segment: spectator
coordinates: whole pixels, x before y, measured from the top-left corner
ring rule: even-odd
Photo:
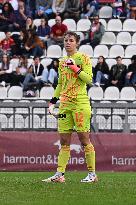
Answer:
[[[48,46],[53,44],[57,44],[61,46],[62,48],[63,46],[63,41],[65,32],[68,30],[66,25],[62,23],[60,15],[59,17],[58,15],[55,19],[56,22],[55,25],[54,24],[51,28],[50,41],[48,42]]]
[[[93,1],[88,1],[88,2],[85,7],[84,11],[81,13],[81,18],[87,18],[91,17],[95,15],[97,15],[99,8],[99,4],[98,0],[91,0]]]
[[[136,0],[128,0],[129,7],[130,11],[130,16],[132,19],[136,19]]]
[[[28,34],[25,29],[23,29],[21,30],[19,35],[17,34],[13,34],[12,36],[14,40],[15,44],[14,55],[18,56],[23,55],[27,55],[27,52],[25,48],[25,44],[28,38]]]
[[[52,0],[45,1],[41,0],[36,0],[36,18],[47,17],[51,17],[52,13],[53,15],[52,6]]]
[[[26,91],[30,89],[33,89],[34,86],[39,89],[41,88],[46,81],[46,71],[45,71],[43,66],[40,61],[40,58],[36,56],[34,59],[34,63],[31,65],[30,66],[28,69],[28,73],[27,73],[25,78],[23,82],[23,90]]]
[[[47,48],[47,43],[45,43],[49,40],[50,34],[50,26],[48,24],[48,20],[46,18],[42,18],[41,20],[41,24],[42,25],[38,26],[37,30],[37,34],[40,38],[40,39],[44,41]]]
[[[136,83],[136,55],[133,55],[131,59],[131,64],[129,64],[127,71],[125,83],[126,86],[135,85]]]
[[[64,15],[64,19],[71,18],[75,19],[77,22],[79,20],[80,10],[80,0],[67,0],[66,5],[66,7]]]
[[[58,74],[59,60],[57,59],[53,59],[52,63],[48,66],[46,72],[47,70],[47,75],[46,82],[50,84],[54,87],[56,87],[58,80]]]
[[[27,30],[32,29],[36,31],[37,27],[34,25],[32,17],[29,16],[28,18],[27,16],[25,29]]]
[[[14,24],[15,30],[19,30],[23,28],[27,18],[27,16],[30,16],[30,12],[26,9],[25,10],[25,6],[23,1],[19,0],[18,3],[18,10],[17,10],[15,15],[16,21]]]
[[[11,62],[10,64],[10,59],[8,55],[7,54],[3,54],[2,59],[2,61],[0,67],[0,79],[1,85],[5,87],[7,83],[10,83],[11,82],[11,78],[13,69]]]
[[[53,12],[55,15],[56,16],[60,15],[62,17],[65,11],[66,5],[67,0],[53,0],[52,8]]]
[[[25,48],[27,52],[28,56],[28,57],[33,56],[39,56],[39,57],[43,55],[43,50],[45,47],[45,46],[42,40],[39,38],[34,30],[28,30],[28,38],[25,43]]]
[[[35,12],[36,8],[35,1],[33,0],[24,0],[25,6],[27,11],[28,10],[30,12],[30,16],[33,18],[35,18]]]
[[[27,66],[28,62],[27,61],[27,57],[25,56],[21,56],[19,59],[19,63],[17,67],[16,68],[16,69],[13,73],[11,81],[11,86],[21,86],[25,78],[25,76],[27,72]]]
[[[109,75],[109,67],[107,63],[105,62],[105,58],[103,56],[99,56],[97,64],[93,70],[93,75],[94,83],[96,86],[100,86],[101,83],[105,85],[106,84],[108,83]]]
[[[13,55],[14,51],[13,53],[13,48],[15,44],[15,43],[12,37],[11,36],[11,32],[6,32],[5,35],[6,35],[5,39],[3,39],[0,43],[0,48],[2,53],[4,54]]]
[[[113,12],[112,10],[113,14],[113,18],[120,18],[120,17],[123,12],[123,1],[121,0],[116,0],[111,4],[112,6]]]
[[[122,59],[119,55],[117,58],[116,56],[116,60],[117,64],[113,65],[111,68],[109,78],[109,86],[115,86],[119,88],[121,91],[121,89],[125,84],[125,78],[127,70],[127,69],[126,65],[122,64]]]
[[[6,2],[5,4],[4,2],[2,9],[2,13],[0,15],[0,31],[5,31],[3,32],[8,31],[11,29],[11,31],[13,26],[14,20],[14,11],[12,5],[10,3]]]
[[[87,39],[83,40],[82,40],[80,44],[82,45],[88,43],[93,47],[94,47],[100,43],[103,35],[104,35],[105,29],[102,23],[100,22],[99,21],[99,17],[97,14],[95,17],[94,15],[93,22],[91,25],[91,27],[89,31],[89,35]]]

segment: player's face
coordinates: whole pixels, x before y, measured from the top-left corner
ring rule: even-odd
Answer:
[[[72,35],[66,35],[64,39],[64,45],[65,49],[67,52],[71,52],[75,51],[77,47],[77,43],[75,37]]]

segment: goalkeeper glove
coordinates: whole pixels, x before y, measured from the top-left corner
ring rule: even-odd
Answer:
[[[49,107],[48,110],[51,115],[55,115],[54,111],[55,105],[56,104],[49,103]]]
[[[74,72],[78,74],[81,72],[81,69],[76,65],[74,60],[71,58],[67,60],[65,61],[67,62],[65,62],[68,67]]]

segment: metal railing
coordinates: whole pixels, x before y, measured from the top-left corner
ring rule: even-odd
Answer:
[[[0,105],[0,129],[6,131],[11,130],[15,131],[16,130],[23,130],[23,131],[27,130],[50,131],[56,131],[57,129],[57,119],[53,116],[48,113],[48,104],[46,101],[45,103],[41,102],[40,103],[34,102],[27,103],[17,102],[1,102]],[[91,126],[93,131],[98,132],[136,132],[136,104],[132,102],[125,102],[127,103],[119,102],[121,103],[112,102],[108,103],[94,102],[92,105],[92,115]],[[58,110],[58,103],[56,106]]]

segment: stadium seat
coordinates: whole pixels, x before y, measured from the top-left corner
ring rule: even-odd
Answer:
[[[47,122],[47,128],[57,128],[57,119],[52,115],[47,115],[47,119],[46,124]],[[42,127],[45,127],[45,117],[43,117],[42,120]]]
[[[105,117],[101,115],[97,115],[96,118],[96,123],[98,123],[98,129],[101,130],[105,130],[106,128],[106,121]]]
[[[135,108],[131,108],[128,110],[128,114],[131,115],[136,115],[136,109]],[[136,101],[133,101],[133,104],[136,104]]]
[[[106,117],[110,115],[111,115],[111,108],[104,108],[106,107],[102,108],[103,107],[97,109],[97,114],[100,114]],[[103,100],[99,102],[102,104],[103,104],[107,103],[105,104],[110,103],[112,102],[107,100]]]
[[[49,65],[51,64],[52,60],[51,58],[45,58],[41,60],[41,63],[44,67],[45,68]]]
[[[112,32],[105,32],[102,38],[101,43],[101,44],[112,45],[116,43],[116,37],[114,33]]]
[[[125,50],[125,58],[130,58],[134,55],[136,55],[136,45],[128,45]]]
[[[60,46],[58,45],[50,45],[47,49],[47,57],[50,58],[60,58],[62,55],[62,51]]]
[[[16,110],[17,115],[18,114],[23,114],[21,115],[25,114],[23,115],[28,115],[29,111],[29,108],[17,107]],[[30,101],[25,99],[23,100],[19,100],[19,103],[23,103],[25,106],[25,103],[28,103],[29,105]]]
[[[129,64],[131,64],[131,60],[129,59],[122,59],[122,63],[124,64],[128,67]]]
[[[41,19],[34,19],[33,24],[37,27],[41,25]]]
[[[18,128],[23,129],[25,126],[25,121],[22,115],[16,114],[15,117],[15,128]]]
[[[103,98],[103,89],[100,87],[92,86],[94,87],[91,87],[88,91],[88,95],[91,100],[102,100]]]
[[[14,58],[10,60],[10,64],[11,63],[13,67],[13,71],[15,71],[19,64],[19,58]]]
[[[80,36],[80,41],[84,40],[85,38],[85,36],[83,32],[78,31],[76,32],[77,34],[78,35]]]
[[[38,107],[37,109],[37,107],[33,109],[33,113],[38,115],[40,118],[42,115],[42,118],[44,114],[45,116],[45,108],[42,107]],[[46,103],[46,101],[45,100],[39,99],[40,100],[37,100],[34,102],[39,104],[42,103]]]
[[[104,26],[105,30],[107,30],[107,23],[105,19],[99,19],[99,23],[100,21]]]
[[[100,8],[99,13],[99,18],[112,18],[112,7],[108,6],[104,6]]]
[[[109,58],[116,58],[118,56],[124,57],[124,49],[122,45],[115,45],[111,46],[111,47],[109,51]]]
[[[107,24],[107,31],[111,31],[118,32],[122,30],[122,23],[120,19],[110,19]]]
[[[33,59],[32,58],[28,58],[30,59],[27,59],[27,63],[28,67],[33,63]]]
[[[111,130],[121,130],[119,131],[123,130],[123,121],[121,117],[117,115],[113,115],[111,120],[111,115],[107,120],[107,129],[109,130],[113,129]]]
[[[107,87],[104,93],[104,100],[112,100],[110,101],[115,100],[119,100],[120,95],[119,97],[120,93],[118,88],[114,86],[109,86],[111,87]]]
[[[115,59],[109,59],[111,58],[107,59],[106,60],[107,65],[108,64],[109,68],[110,70],[112,66],[117,63]]]
[[[64,19],[62,23],[66,25],[68,29],[68,30],[72,31],[76,31],[76,23],[74,19]]]
[[[2,114],[3,113],[7,115],[8,113],[8,115],[12,115],[13,114],[13,110],[12,105],[14,102],[13,100],[5,99],[7,100],[3,100],[4,105],[5,105],[5,108],[1,108],[0,110]],[[10,106],[8,107],[6,107],[7,106],[6,103],[8,103],[9,104],[10,102]]]
[[[105,58],[108,57],[109,51],[107,46],[105,45],[97,45],[94,49],[94,56],[95,58],[100,56],[104,56]]]
[[[48,21],[48,25],[51,27],[56,23],[55,20],[56,19],[49,19]]]
[[[132,36],[132,44],[136,44],[136,31]]]
[[[13,115],[9,118],[8,123],[8,128],[20,129],[24,129],[25,125],[25,121],[22,115],[18,114],[16,114],[15,117],[15,122],[14,120],[14,116]]]
[[[131,43],[131,36],[129,32],[120,32],[119,34],[118,32],[117,39],[117,44],[126,45],[132,44]],[[124,41],[124,39],[125,39],[125,40]]]
[[[92,66],[95,67],[98,61],[98,60],[99,59],[95,58],[90,59],[92,60]]]
[[[6,36],[4,32],[0,31],[0,41],[2,41]]]
[[[62,55],[63,57],[67,55],[65,48],[63,46]]]
[[[124,87],[121,89],[120,96],[120,100],[132,101],[136,99],[136,93],[134,88],[132,87]]]
[[[128,121],[130,128],[131,131],[134,131],[132,130],[136,131],[136,116],[135,116],[131,115],[133,116],[128,116]]]
[[[1,87],[0,85],[0,99],[6,99],[7,97],[7,88],[5,87]]]
[[[49,100],[53,97],[54,93],[54,88],[52,87],[43,87],[42,89],[41,87],[40,94],[40,98],[42,99]]]
[[[132,19],[126,19],[123,24],[123,31],[136,32],[136,20]]]
[[[33,128],[37,129],[41,128],[41,120],[39,116],[37,115],[33,115],[33,120],[32,124]]]
[[[23,91],[22,87],[18,86],[13,86],[9,88],[8,93],[8,98],[11,99],[21,99],[23,96]]]
[[[79,51],[86,54],[91,57],[93,56],[93,51],[92,46],[88,45],[82,45],[79,47]]]
[[[8,127],[8,123],[7,116],[3,114],[0,114],[0,130]]]
[[[79,21],[78,19],[77,26],[77,31],[88,31],[89,30],[91,25],[91,21],[88,19],[80,19]]]
[[[121,108],[115,108],[113,109],[113,113],[114,115],[118,115],[125,116],[125,109],[120,107]],[[120,100],[115,102],[118,104],[127,103],[127,101],[124,101]]]

